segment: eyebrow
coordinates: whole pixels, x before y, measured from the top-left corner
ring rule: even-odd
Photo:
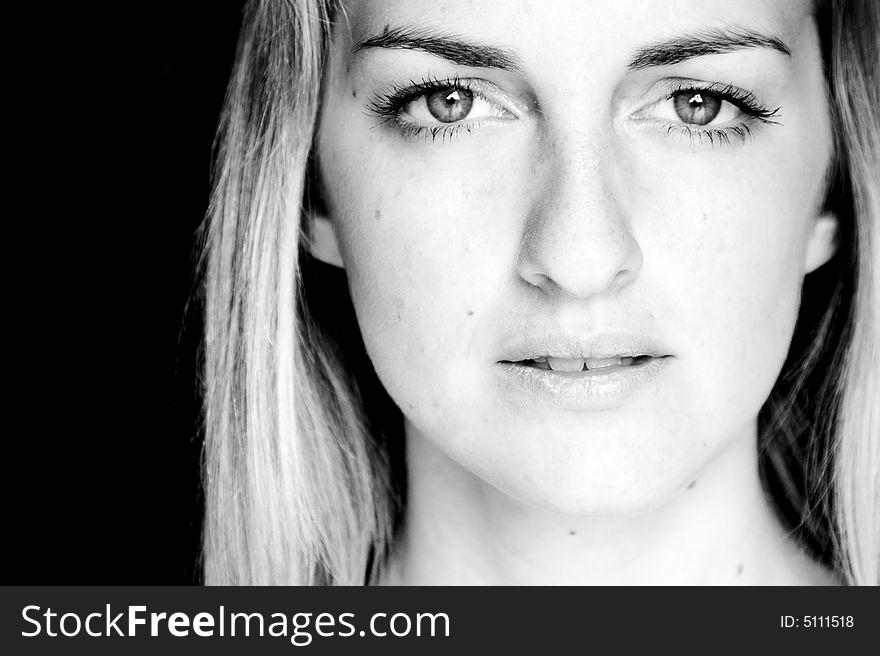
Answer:
[[[358,42],[353,49],[354,53],[371,48],[402,49],[422,51],[463,66],[483,68],[494,68],[520,74],[523,69],[518,55],[512,50],[471,42],[459,35],[435,33],[423,28],[410,28],[402,27],[390,28],[386,26],[381,34],[370,36]]]
[[[676,37],[641,48],[636,52],[628,65],[629,70],[638,70],[655,66],[673,65],[692,58],[708,55],[723,54],[743,49],[768,48],[776,50],[790,57],[792,52],[779,38],[744,28],[732,28],[728,29],[712,29],[702,30],[695,34]]]
[[[386,25],[382,32],[362,39],[351,49],[354,53],[373,48],[417,50],[442,58],[459,65],[481,68],[495,68],[515,73],[522,73],[523,67],[516,52],[512,50],[473,42],[457,35],[434,33],[424,28],[390,27]],[[791,50],[778,38],[745,28],[704,29],[695,34],[679,36],[638,49],[627,66],[631,70],[639,70],[656,66],[673,65],[692,58],[709,55],[722,54],[744,49],[771,48],[791,57]]]

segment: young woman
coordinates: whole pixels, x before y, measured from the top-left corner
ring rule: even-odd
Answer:
[[[455,0],[270,0],[248,3],[220,132],[214,197],[206,232],[205,580],[212,584],[631,584],[636,583],[877,584],[880,545],[878,222],[880,218],[880,23],[876,2],[677,0],[666,2]]]

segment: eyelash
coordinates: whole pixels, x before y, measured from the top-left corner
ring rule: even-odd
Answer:
[[[717,83],[702,83],[695,81],[681,81],[668,91],[660,102],[671,100],[676,94],[683,92],[696,92],[711,93],[732,104],[745,114],[744,120],[737,125],[720,128],[702,128],[684,123],[664,123],[667,135],[675,133],[688,137],[692,148],[706,145],[731,145],[732,137],[743,143],[753,138],[750,123],[777,124],[780,108],[771,109],[750,92],[734,86]],[[381,119],[380,124],[393,126],[406,138],[430,137],[431,142],[451,140],[463,130],[470,133],[480,121],[468,121],[446,125],[421,125],[401,119],[401,110],[409,103],[428,93],[445,88],[467,90],[488,100],[459,77],[441,79],[429,76],[418,81],[412,80],[408,86],[393,84],[388,91],[374,93],[366,108],[368,113]]]
[[[406,138],[430,137],[432,142],[439,138],[442,142],[451,140],[463,130],[470,133],[479,122],[478,120],[444,125],[421,125],[400,119],[401,110],[409,103],[428,93],[441,89],[450,88],[469,91],[492,103],[492,101],[458,77],[440,79],[429,75],[419,81],[411,80],[408,86],[393,84],[388,91],[376,92],[369,101],[366,109],[369,114],[380,118],[380,124],[393,126]]]

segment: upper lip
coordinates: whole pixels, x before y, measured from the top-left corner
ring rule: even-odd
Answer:
[[[667,349],[653,336],[638,333],[624,332],[608,332],[589,334],[579,334],[563,331],[549,331],[514,337],[502,347],[499,362],[514,362],[541,357],[549,357],[565,359],[597,359],[619,357],[634,357],[639,356],[664,357],[670,355]]]

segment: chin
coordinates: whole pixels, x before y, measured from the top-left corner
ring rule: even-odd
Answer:
[[[513,499],[526,506],[567,515],[591,517],[624,517],[648,513],[663,506],[695,480],[700,463],[670,462],[649,458],[642,462],[632,456],[626,463],[617,462],[615,458],[596,456],[587,461],[576,458],[569,458],[541,471],[536,471],[535,462],[523,463],[522,470],[529,473],[513,478],[505,476],[489,482]]]

